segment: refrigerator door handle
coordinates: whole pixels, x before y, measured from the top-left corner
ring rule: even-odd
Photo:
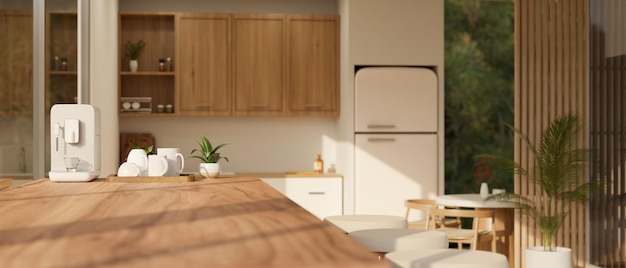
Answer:
[[[392,142],[397,140],[394,138],[377,138],[373,137],[375,138],[368,138],[368,141],[373,142]]]
[[[391,124],[369,124],[368,123],[367,128],[372,129],[391,128],[395,128],[395,125]]]

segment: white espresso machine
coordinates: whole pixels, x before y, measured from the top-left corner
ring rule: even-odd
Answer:
[[[98,108],[85,104],[57,104],[52,107],[50,112],[51,138],[51,169],[49,173],[49,177],[52,181],[63,182],[73,182],[90,181],[99,176],[100,170],[100,148],[101,150],[100,113]]]

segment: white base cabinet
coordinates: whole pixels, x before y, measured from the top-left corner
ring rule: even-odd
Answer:
[[[323,177],[317,178],[305,177],[299,178],[289,177],[287,178],[261,178],[262,180],[317,217],[323,219],[328,216],[343,214],[343,202],[342,177]]]

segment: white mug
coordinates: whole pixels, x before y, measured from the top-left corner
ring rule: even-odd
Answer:
[[[153,155],[149,155],[148,158],[148,176],[163,176],[167,174],[168,168],[168,163],[167,159],[163,156]]]
[[[184,165],[184,156],[180,152],[180,148],[157,148],[157,155],[161,156],[165,156],[168,161],[168,169],[167,176],[178,176],[183,171]]]
[[[117,176],[120,177],[134,177],[138,176],[142,173],[141,172],[139,167],[133,163],[127,162],[123,162],[118,169]]]
[[[127,158],[127,162],[135,164],[140,169],[141,173],[141,175],[146,175],[148,170],[148,159],[147,154],[144,149],[132,149],[129,153]]]

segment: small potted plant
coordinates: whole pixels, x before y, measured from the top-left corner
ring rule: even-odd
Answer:
[[[214,147],[208,139],[203,135],[201,135],[201,140],[197,142],[200,148],[192,150],[190,158],[196,158],[201,160],[202,162],[199,167],[199,171],[202,176],[208,178],[214,178],[219,176],[220,170],[219,161],[223,158],[227,161],[229,161],[227,157],[222,156],[217,150],[228,144],[220,144]]]
[[[585,181],[585,173],[590,150],[577,147],[583,128],[576,115],[566,115],[555,118],[542,133],[537,143],[531,142],[529,136],[509,125],[520,137],[534,156],[534,161],[531,169],[527,170],[522,165],[507,157],[491,155],[478,155],[477,159],[482,159],[497,167],[501,167],[520,175],[539,187],[543,193],[540,197],[544,201],[536,201],[537,196],[529,196],[512,193],[502,193],[489,196],[487,199],[492,199],[513,204],[520,213],[529,216],[539,228],[543,242],[543,247],[535,247],[527,248],[525,262],[527,267],[572,267],[571,260],[571,249],[556,246],[556,234],[569,214],[571,205],[578,203],[584,203],[594,194],[605,187],[609,183],[603,180]]]
[[[146,43],[142,40],[138,40],[140,41],[134,42],[129,41],[124,45],[126,52],[126,56],[130,58],[130,71],[132,72],[136,72],[138,67],[138,64],[137,59],[139,55],[139,54],[144,47]]]

